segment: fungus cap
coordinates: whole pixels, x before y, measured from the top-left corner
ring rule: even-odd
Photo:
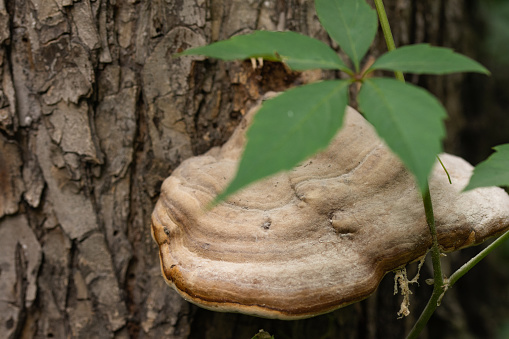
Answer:
[[[152,235],[158,245],[163,275],[168,284],[190,302],[215,311],[240,312],[269,318],[294,319],[315,316],[361,300],[372,294],[386,273],[422,257],[431,245],[431,238],[425,217],[421,198],[412,176],[379,138],[370,124],[354,109],[348,107],[343,127],[327,149],[304,162],[293,170],[276,175],[251,185],[207,212],[206,207],[234,176],[245,141],[245,131],[257,108],[248,115],[225,145],[184,161],[163,184],[160,197],[152,216]],[[452,251],[479,243],[509,228],[509,196],[500,188],[482,188],[460,194],[472,174],[472,166],[462,159],[444,153],[441,158],[451,176],[452,186],[441,167],[435,166],[430,178],[430,188],[434,207],[439,243],[444,251]]]

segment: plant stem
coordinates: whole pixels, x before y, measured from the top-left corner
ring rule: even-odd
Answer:
[[[425,192],[422,195],[426,219],[432,238],[431,256],[433,265],[434,277],[434,287],[433,292],[425,308],[409,334],[407,338],[416,338],[425,326],[438,305],[441,298],[445,290],[440,261],[440,253],[431,198],[428,184],[426,184]],[[374,0],[380,22],[387,46],[390,52],[396,48],[384,6],[383,0]],[[402,72],[395,72],[395,75],[398,80],[405,82]]]
[[[439,304],[441,298],[445,292],[446,288],[442,274],[440,259],[440,252],[437,235],[429,187],[427,187],[426,192],[422,195],[426,217],[432,238],[431,256],[433,265],[434,277],[434,286],[432,294],[425,308],[422,312],[419,318],[410,332],[407,337],[407,339],[416,338],[424,328]]]
[[[472,258],[455,272],[451,276],[448,283],[448,287],[452,287],[458,280],[492,251],[500,245],[506,240],[509,239],[509,231],[507,231],[474,257]]]
[[[448,178],[449,184],[452,184],[451,178],[446,168],[438,155],[436,157],[440,163]]]
[[[414,325],[407,337],[407,339],[412,339],[417,338],[426,325],[432,315],[436,309],[441,298],[444,292],[442,287],[435,283],[434,286],[433,292],[425,308],[421,314],[418,320]]]
[[[389,22],[387,16],[383,2],[383,0],[374,0],[379,19],[380,23],[385,39],[387,47],[389,51],[396,49],[395,43],[393,37]],[[404,77],[402,72],[396,70],[395,75],[396,79],[405,82]]]
[[[425,192],[422,196],[426,217],[426,220],[429,227],[432,238],[431,256],[433,264],[434,278],[434,285],[443,286],[443,280],[440,259],[441,254],[439,247],[437,233],[435,224],[434,215],[430,193],[428,185]]]
[[[496,248],[502,244],[505,240],[509,239],[509,231],[507,231],[474,257],[472,258],[454,273],[451,276],[444,286],[442,278],[442,283],[438,284],[435,278],[433,293],[420,317],[412,329],[407,338],[408,339],[417,337],[424,327],[438,305],[443,294],[447,289],[452,287],[457,281],[479,262]],[[434,255],[432,251],[432,257]]]

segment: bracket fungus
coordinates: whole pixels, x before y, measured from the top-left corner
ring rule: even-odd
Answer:
[[[421,198],[412,176],[379,138],[370,124],[354,109],[348,107],[343,127],[328,148],[293,169],[252,184],[207,212],[206,207],[234,176],[245,141],[245,131],[257,108],[248,114],[227,143],[204,154],[185,160],[163,184],[161,194],[152,216],[152,235],[158,245],[163,275],[168,284],[187,300],[205,308],[217,311],[240,312],[268,318],[299,319],[325,313],[363,299],[372,294],[385,274],[422,257],[431,246],[431,238],[426,222]],[[443,251],[447,252],[477,244],[509,228],[509,196],[500,188],[482,188],[460,194],[472,174],[472,166],[462,159],[452,155],[444,154],[440,157],[451,175],[452,185],[441,167],[436,166],[431,174],[430,183],[439,241]]]

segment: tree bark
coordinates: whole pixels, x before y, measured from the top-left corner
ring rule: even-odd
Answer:
[[[398,338],[408,331],[431,290],[423,283],[416,293],[412,316],[403,320],[395,319],[401,299],[392,295],[392,277],[387,277],[373,297],[333,313],[304,321],[286,322],[205,311],[187,303],[165,284],[161,276],[157,248],[150,235],[150,216],[162,182],[182,160],[205,151],[226,141],[244,114],[265,92],[283,90],[305,80],[301,74],[288,72],[282,65],[268,62],[260,69],[252,69],[249,62],[220,62],[199,57],[172,58],[172,54],[187,48],[212,42],[257,29],[298,31],[334,45],[320,26],[311,0],[188,0],[167,1],[159,0],[53,0],[0,0],[0,338],[250,338],[262,328],[282,338]],[[469,39],[472,35],[467,0],[386,1],[397,45],[422,42],[451,47],[461,52],[476,56]],[[409,80],[429,88],[442,100],[451,117],[446,147],[450,152],[461,152],[459,136],[466,123],[462,113],[469,104],[462,96],[465,76],[455,75],[443,78],[411,76]],[[448,297],[426,335],[443,338],[486,332],[484,323],[472,326],[458,290]],[[387,50],[379,36],[369,54],[376,56]],[[338,77],[334,72],[310,73],[316,79]]]

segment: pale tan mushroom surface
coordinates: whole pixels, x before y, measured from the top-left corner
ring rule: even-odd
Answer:
[[[251,185],[209,211],[205,208],[234,176],[245,140],[245,130],[254,113],[250,113],[225,145],[183,162],[163,184],[161,195],[152,216],[152,236],[159,245],[162,271],[167,283],[178,291],[186,300],[212,310],[245,313],[270,318],[293,319],[304,318],[324,313],[366,298],[374,291],[385,274],[423,256],[430,246],[431,240],[423,209],[423,204],[413,178],[379,138],[370,124],[357,111],[348,108],[344,126],[327,149],[292,170]],[[459,194],[469,179],[473,169],[465,160],[444,153],[441,158],[451,176],[452,186],[441,166],[436,166],[430,179],[430,185],[440,243],[444,251],[451,251],[476,244],[509,228],[509,197],[501,188],[484,188]]]

